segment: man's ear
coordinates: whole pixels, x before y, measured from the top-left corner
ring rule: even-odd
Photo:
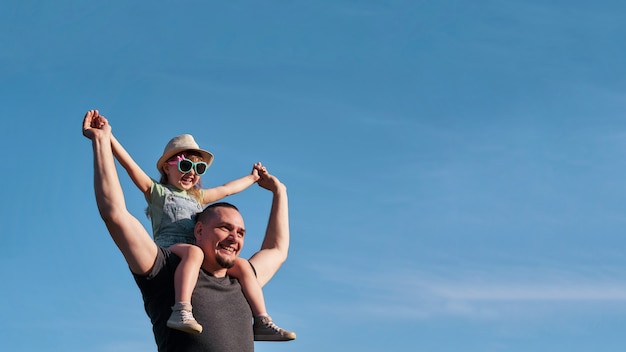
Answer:
[[[196,240],[197,242],[201,236],[202,230],[202,223],[200,222],[196,222],[194,229],[194,236]]]

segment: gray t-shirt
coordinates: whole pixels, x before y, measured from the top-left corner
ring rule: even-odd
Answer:
[[[196,319],[203,327],[203,332],[199,334],[192,334],[168,328],[166,323],[171,313],[171,308],[174,304],[174,288],[173,281],[176,268],[180,262],[180,258],[165,248],[159,247],[157,258],[152,271],[146,276],[134,275],[135,280],[142,294],[146,312],[151,321],[155,338],[159,352],[184,352],[188,351],[219,352],[250,352],[254,350],[251,310],[241,290],[238,280],[230,277],[218,278],[202,270],[199,273],[198,282],[192,296],[193,314]]]

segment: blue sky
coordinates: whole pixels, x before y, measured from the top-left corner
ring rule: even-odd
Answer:
[[[256,351],[407,351],[432,352],[623,351],[626,344],[626,277],[625,268],[626,184],[626,99],[625,66],[626,4],[619,1],[264,1],[0,1],[0,76],[2,83],[0,102],[0,145],[6,156],[0,167],[9,197],[0,206],[4,254],[1,258],[0,351],[150,351],[156,349],[137,287],[98,215],[93,195],[91,147],[79,131],[84,111],[95,108],[109,118],[116,135],[143,168],[156,178],[155,163],[170,137],[191,132],[201,146],[216,154],[214,165],[203,178],[205,186],[218,185],[248,173],[255,161],[261,161],[289,187],[292,242],[289,260],[264,290],[269,311],[279,324],[298,333],[297,340],[287,343],[256,343]],[[249,256],[259,247],[269,207],[270,196],[256,186],[228,199],[242,209],[248,231],[244,256]],[[128,207],[148,227],[142,196],[121,172]]]

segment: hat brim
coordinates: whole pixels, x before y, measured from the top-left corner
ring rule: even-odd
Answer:
[[[166,161],[177,154],[186,151],[193,151],[198,153],[202,155],[202,157],[207,164],[207,169],[212,163],[214,158],[213,154],[205,150],[200,149],[188,148],[174,148],[163,154],[159,159],[156,165],[157,169],[161,174],[163,171],[163,167]]]

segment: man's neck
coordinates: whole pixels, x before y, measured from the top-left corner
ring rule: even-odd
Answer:
[[[213,265],[207,263],[203,263],[202,268],[205,272],[209,273],[215,277],[225,277],[227,273],[228,268],[224,268],[217,264],[213,264]]]

